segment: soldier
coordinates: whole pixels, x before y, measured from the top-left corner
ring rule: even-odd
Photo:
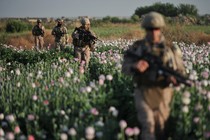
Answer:
[[[90,22],[88,18],[82,18],[80,22],[81,22],[81,26],[79,28],[75,28],[75,29],[72,34],[74,49],[74,57],[77,58],[78,58],[79,62],[85,61],[85,68],[87,69],[89,64],[90,58],[90,51],[93,51],[94,47],[94,43],[95,43],[93,39],[95,38],[94,32],[90,31]]]
[[[181,74],[185,74],[185,69],[183,64],[181,51],[177,46],[166,46],[164,37],[161,30],[165,25],[162,15],[156,12],[149,12],[145,17],[142,22],[142,26],[146,31],[146,35],[144,39],[134,42],[132,46],[126,51],[124,55],[124,59],[122,68],[122,72],[133,77],[135,87],[134,92],[134,98],[139,120],[142,129],[141,140],[153,140],[158,139],[163,140],[165,139],[164,130],[164,126],[169,116],[170,110],[170,103],[172,99],[173,95],[173,90],[171,86],[171,83],[177,86],[178,82],[174,76],[165,76],[157,73],[156,67],[151,64],[148,59],[144,59],[147,55],[151,54],[155,56],[162,61],[164,66],[173,70]],[[138,60],[136,57],[137,54]]]
[[[61,19],[57,19],[57,26],[54,27],[51,34],[54,35],[55,39],[55,49],[59,51],[64,50],[66,44],[68,44],[69,37],[68,36],[67,29],[63,24],[63,20]]]
[[[37,25],[34,26],[32,30],[32,33],[34,37],[35,45],[35,46],[37,50],[45,48],[43,47],[44,43],[44,39],[43,38],[45,33],[45,29],[43,25],[42,26],[42,22],[41,19],[38,19],[37,21]]]

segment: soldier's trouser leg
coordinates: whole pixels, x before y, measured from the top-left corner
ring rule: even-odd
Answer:
[[[156,117],[157,120],[156,120],[158,127],[157,133],[158,139],[159,139],[163,140],[167,138],[165,138],[165,134],[164,130],[167,119],[168,120],[170,113],[170,103],[172,99],[173,95],[173,90],[170,88],[166,88],[162,90],[163,94],[163,98],[162,102],[160,102],[159,108],[157,112]]]
[[[39,36],[39,45],[40,49],[43,49],[44,47],[44,40],[42,36]]]
[[[55,49],[56,51],[60,51],[60,49],[61,43],[59,42],[55,42]]]
[[[61,51],[63,51],[65,47],[65,43],[61,43],[60,48]]]
[[[35,49],[38,50],[39,48],[38,49],[39,44],[39,40],[38,36],[35,36],[34,39],[35,45]]]
[[[159,111],[160,109],[160,111],[163,116],[164,120],[167,120],[170,114],[170,104],[173,97],[173,89],[171,88],[166,88],[164,89],[163,90],[163,101],[160,105]]]
[[[58,46],[59,46],[57,42],[54,43],[54,48],[52,49],[56,50]]]
[[[135,94],[134,98],[135,100],[135,104],[137,111],[138,115],[138,119],[141,125],[142,132],[141,135],[141,140],[155,140],[155,123],[153,110],[150,108],[144,100],[143,93],[143,89],[135,89],[134,94]]]
[[[78,59],[79,63],[81,62],[82,58],[81,51],[76,48],[74,48],[74,57]]]
[[[84,54],[84,58],[86,63],[85,68],[86,66],[86,70],[87,69],[89,65],[90,59],[90,51],[89,47],[85,50]]]

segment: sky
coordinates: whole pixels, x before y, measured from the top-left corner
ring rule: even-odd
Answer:
[[[186,4],[192,4],[196,6],[200,15],[210,14],[210,0],[155,0],[0,0],[0,18],[9,17],[16,17],[20,18],[27,17],[63,17],[61,16],[68,17],[88,16],[91,17],[98,17],[113,16],[128,17],[132,16],[137,8],[140,7],[149,6],[157,2],[174,4],[176,6],[181,3]]]

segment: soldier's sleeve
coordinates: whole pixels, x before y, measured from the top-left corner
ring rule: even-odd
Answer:
[[[51,34],[54,35],[55,35],[55,28],[53,28]]]
[[[74,39],[78,38],[79,34],[78,35],[78,31],[74,30],[72,34],[71,35],[73,39]]]
[[[131,46],[130,47],[126,52],[125,50],[122,66],[122,73],[129,75],[134,75],[135,73],[134,69],[134,65],[136,62],[132,56],[127,53],[130,51],[132,51],[130,52],[134,51],[134,46],[133,45]]]
[[[65,36],[66,45],[68,43],[69,39],[68,31],[66,27],[65,26],[65,30],[66,34],[64,34]]]
[[[75,32],[76,31],[72,32],[71,37],[74,38],[75,34],[74,36]]]
[[[172,47],[172,50],[174,54],[175,62],[177,67],[177,71],[182,74],[185,75],[186,74],[186,70],[185,69],[183,60],[182,56],[182,52],[178,45],[176,44],[175,43]]]
[[[42,26],[42,31],[45,32],[45,28],[46,27]]]
[[[62,31],[65,35],[66,33],[67,35],[68,31],[66,27],[64,27],[63,26]]]
[[[35,25],[32,29],[32,35],[35,35]]]
[[[44,37],[45,33],[45,27],[43,26],[41,27],[42,31],[42,37]]]

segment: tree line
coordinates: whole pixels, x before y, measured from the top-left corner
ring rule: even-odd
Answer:
[[[177,6],[172,5],[174,4],[169,3],[165,3],[157,2],[150,6],[139,7],[135,10],[134,15],[138,15],[140,17],[145,14],[151,11],[155,11],[160,13],[167,17],[175,17],[181,14],[182,15],[187,16],[191,15],[189,16],[198,16],[198,10],[195,5],[187,4],[180,4]]]

